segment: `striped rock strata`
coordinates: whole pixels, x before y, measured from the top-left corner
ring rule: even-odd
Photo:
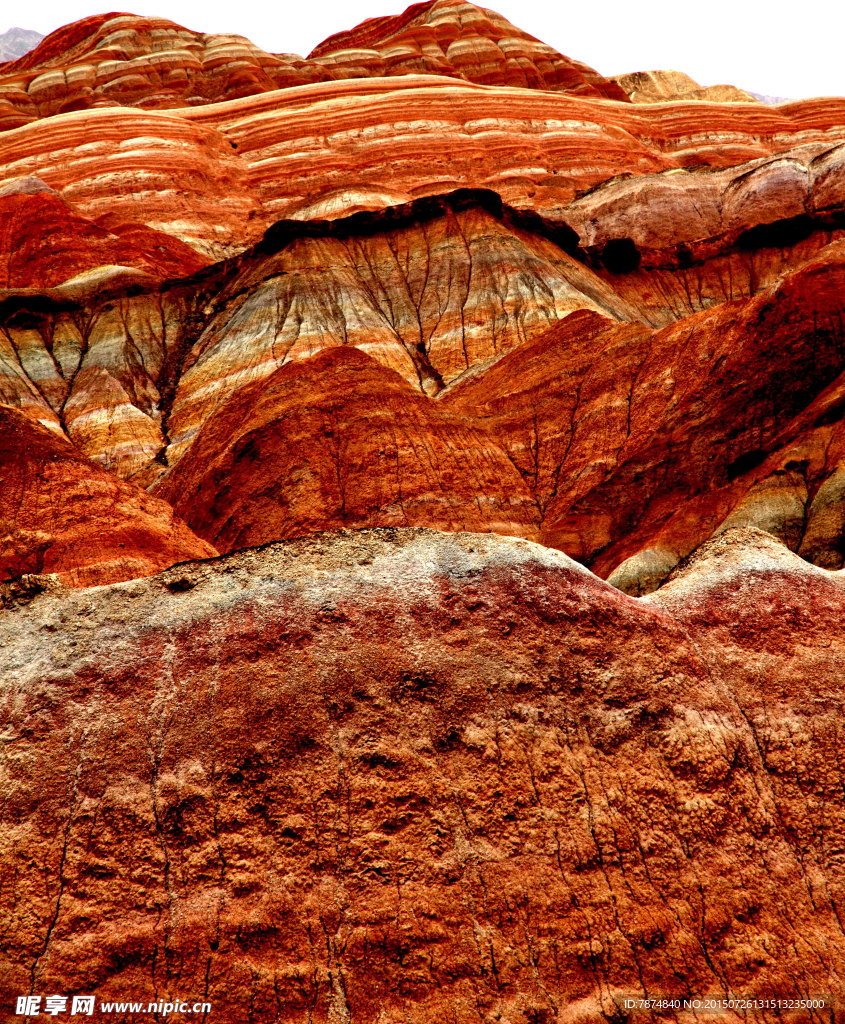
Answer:
[[[675,104],[638,107],[535,90],[457,83],[441,76],[407,76],[394,79],[366,79],[301,86],[247,99],[169,112],[99,109],[60,115],[0,134],[0,183],[36,174],[91,220],[111,211],[173,235],[215,258],[245,248],[272,221],[283,218],[317,219],[382,208],[458,187],[492,187],[509,203],[562,221],[579,195],[618,176],[648,176],[643,188],[677,225],[686,222],[682,187],[653,176],[694,166],[724,168],[747,164],[748,177],[762,181],[770,172],[759,168],[778,153],[805,170],[808,160],[832,161],[830,188],[835,191],[840,157],[833,151],[845,138],[843,101],[819,99],[772,109],[753,105]],[[87,142],[76,147],[75,134],[84,123]],[[710,191],[716,193],[730,181],[721,177]],[[772,188],[767,185],[765,203],[772,205]],[[722,230],[708,221],[701,229]]]
[[[51,33],[32,51],[11,64],[0,65],[0,126],[9,128],[60,113],[104,107],[135,106],[151,109],[212,102],[335,77],[293,55],[274,57],[240,36],[199,34],[162,18],[147,18],[115,13],[90,16]]]
[[[604,281],[565,250],[574,246],[572,233],[510,210],[492,193],[466,193],[419,201],[399,210],[316,224],[278,223],[255,250],[184,281],[161,284],[117,276],[108,291],[104,280],[85,297],[73,282],[39,295],[27,291],[0,295],[0,345],[7,356],[0,379],[5,403],[33,409],[42,421],[62,427],[83,452],[125,476],[176,460],[210,413],[241,387],[266,376],[284,364],[341,344],[357,345],[425,393],[434,394],[466,370],[531,338],[574,309],[589,308],[626,320],[637,315]]]
[[[845,812],[839,751],[845,591],[841,575],[807,565],[760,531],[733,531],[704,550],[651,599],[629,599],[559,553],[516,539],[401,530],[334,534],[176,567],[151,579],[73,592],[40,577],[41,593],[7,592],[0,620],[0,696],[4,709],[2,839],[4,943],[0,998],[5,1006],[21,991],[95,994],[102,1000],[153,1001],[176,990],[210,1002],[218,1019],[252,1024],[404,1021],[601,1023],[622,1017],[626,995],[842,1000]],[[701,1014],[679,1011],[662,1018],[692,1024]],[[780,1010],[759,1009],[760,1024],[782,1020]],[[655,1020],[653,1013],[628,1013],[633,1024]]]
[[[359,208],[380,208],[424,194],[465,186],[494,188],[510,203],[561,220],[577,195],[619,175],[635,177],[697,166],[723,168],[763,159],[817,140],[822,150],[845,140],[845,100],[813,100],[772,109],[756,104],[675,104],[639,106],[531,90],[455,83],[443,78],[412,76],[391,80],[361,80],[304,86],[269,95],[182,111],[181,116],[226,134],[247,166],[250,183],[273,218],[334,216]]]
[[[309,56],[309,60],[351,77],[373,77],[379,75],[429,74],[444,75],[482,84],[526,87],[622,101],[628,100],[624,89],[580,62],[564,57],[542,42],[516,28],[499,14],[460,0],[437,0],[413,5],[399,16],[369,19],[351,30],[333,35],[315,48]]]
[[[795,1019],[836,1021],[844,1004],[845,818],[840,760],[845,598],[845,100],[793,103],[627,102],[603,79],[471,4],[440,0],[335,36],[307,59],[266,56],[241,38],[200,36],[160,20],[105,14],[65,28],[0,75],[0,356],[0,1007],[29,991],[147,1002],[183,994],[210,1002],[220,1024],[644,1024],[655,1016],[625,1010],[627,995],[828,999]],[[775,1024],[783,1013],[767,1004],[754,1020]],[[701,1014],[672,1011],[662,1019],[692,1024]]]
[[[147,18],[123,13],[90,16],[52,33],[23,58],[0,67],[0,130],[16,127],[36,119],[70,111],[110,106],[134,106],[150,109],[201,105],[315,82],[412,74],[434,74],[485,84],[510,85],[627,101],[626,91],[582,63],[566,57],[518,29],[501,16],[460,0],[436,0],[411,7],[400,17],[373,19],[323,42],[307,60],[292,54],[270,55],[241,36],[200,34],[161,18]]]
[[[219,401],[194,439],[167,451],[177,462],[154,487],[199,534],[223,550],[340,526],[425,525],[466,530],[473,523],[497,532],[536,537],[571,554],[634,594],[652,590],[680,560],[710,536],[733,526],[760,526],[820,565],[840,568],[845,550],[845,433],[843,429],[843,250],[840,242],[754,300],[724,304],[658,331],[583,309],[536,337],[471,369],[431,402],[349,344],[285,366]]]
[[[392,211],[321,223],[280,222],[251,252],[180,282],[162,285],[127,270],[77,280],[45,292],[11,292],[0,304],[0,344],[4,349],[3,399],[61,433],[102,465],[147,487],[184,457],[206,422],[216,418],[213,444],[228,452],[252,395],[288,379],[279,369],[338,346],[355,346],[423,392],[482,426],[520,469],[521,485],[509,498],[490,480],[492,505],[533,505],[531,529],[605,573],[656,539],[668,512],[645,512],[658,498],[667,508],[700,492],[721,495],[706,515],[695,505],[704,534],[682,525],[671,545],[676,561],[733,511],[768,455],[777,458],[779,432],[818,400],[841,369],[841,243],[826,244],[840,229],[816,229],[794,245],[730,251],[719,259],[742,258],[747,277],[711,274],[717,258],[677,268],[620,269],[598,248],[580,250],[572,233],[505,207],[490,193],[458,193]],[[643,484],[642,445],[648,446],[649,474],[667,461],[666,437],[679,430],[678,446],[696,421],[701,455],[669,480]],[[654,331],[651,298],[662,277],[689,300],[664,330]],[[831,459],[813,462],[819,486],[836,469],[835,448],[824,442]],[[336,499],[325,491],[323,528],[338,524]],[[636,449],[637,485],[618,475]],[[196,467],[183,468],[190,478],[214,456],[205,440]],[[610,519],[589,502],[600,484]],[[181,514],[201,524],[206,513],[180,504]],[[380,522],[381,512],[366,499],[366,523]],[[793,264],[799,265],[779,287],[765,286]],[[744,301],[719,302],[727,283]],[[773,383],[782,374],[796,383],[785,393]],[[521,512],[507,532],[523,532],[527,523]],[[743,467],[748,451],[763,451],[758,463]],[[595,315],[560,321],[567,313],[581,309]],[[697,296],[688,283],[692,274],[700,274]],[[291,372],[306,390],[309,376]],[[220,502],[212,487],[204,500]]]
[[[191,123],[180,117],[123,108],[61,114],[0,135],[0,188],[35,175],[84,217],[95,221],[108,215],[171,235],[214,260],[242,248],[262,230],[250,226],[260,207],[246,178],[246,169],[229,142],[218,132]]]

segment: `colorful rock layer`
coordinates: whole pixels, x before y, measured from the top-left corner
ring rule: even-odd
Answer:
[[[201,35],[161,19],[102,14],[65,27],[0,69],[0,897],[0,1006],[55,992],[150,1004],[172,994],[210,1002],[219,1024],[568,1024],[703,1019],[697,1011],[625,1009],[628,997],[825,999],[787,1019],[836,1021],[844,1014],[845,811],[838,743],[845,651],[845,98],[762,105],[728,86],[704,91],[680,72],[632,73],[612,81],[464,0],[436,0],[332,36],[306,57],[266,54],[241,37]],[[785,1020],[773,1002],[719,1020]]]

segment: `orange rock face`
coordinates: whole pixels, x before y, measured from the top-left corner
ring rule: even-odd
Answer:
[[[155,490],[201,535],[211,540],[221,552],[327,529],[426,525],[452,531],[483,528],[492,532],[535,538],[536,507],[509,457],[481,431],[443,410],[355,347],[339,345],[307,360],[289,363],[266,378],[241,389],[209,417],[187,454]]]
[[[20,413],[0,406],[0,524],[0,578],[7,579],[27,574],[55,574],[60,581],[73,586],[92,586],[148,575],[184,559],[209,557],[217,553],[210,545],[200,540],[174,515],[170,506],[123,482],[78,455],[68,443]]]
[[[0,74],[0,1018],[25,994],[90,994],[100,1001],[202,1000],[219,1024],[692,1024],[704,1019],[695,1006],[642,1009],[636,998],[760,998],[753,1010],[720,1007],[719,1020],[784,1021],[777,999],[819,998],[789,1019],[837,1022],[844,1006],[845,808],[839,760],[845,579],[845,99],[761,106],[724,91],[699,95],[684,75],[623,76],[633,95],[490,13],[460,0],[435,0],[332,36],[307,58],[265,54],[242,37],[201,35],[157,18],[100,14],[59,30]]]
[[[54,32],[23,57],[0,67],[0,111],[5,108],[5,127],[13,127],[41,117],[94,107],[135,106],[151,109],[201,105],[321,81],[417,74],[443,75],[481,84],[508,85],[628,101],[626,90],[579,62],[568,58],[511,25],[505,18],[461,0],[439,0],[415,5],[399,17],[373,19],[355,29],[328,38],[306,60],[291,54],[273,55],[263,51],[243,37],[199,34],[167,20],[115,13],[92,16]]]

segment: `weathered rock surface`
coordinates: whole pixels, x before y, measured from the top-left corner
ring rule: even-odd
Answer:
[[[436,0],[331,37],[308,58],[265,54],[240,37],[204,36],[156,18],[101,14],[64,28],[0,71],[0,1007],[29,991],[147,1002],[184,993],[211,1002],[219,1024],[609,1024],[703,1020],[697,1013],[623,1013],[624,995],[826,997],[835,1003],[791,1019],[834,1022],[842,1010],[845,821],[839,753],[845,587],[845,99],[814,100],[771,107],[702,92],[678,74],[631,78],[632,104],[613,83],[463,0]],[[773,1006],[719,1020],[782,1021]]]
[[[598,245],[580,250],[571,231],[508,209],[490,193],[457,193],[391,211],[320,223],[280,222],[253,251],[166,287],[126,271],[45,290],[11,292],[0,308],[4,400],[60,431],[91,459],[143,486],[152,486],[170,466],[182,467],[157,486],[199,533],[226,549],[354,523],[488,529],[537,537],[581,559],[628,591],[646,591],[722,524],[762,526],[824,565],[839,568],[844,544],[838,539],[842,346],[842,242],[823,243],[840,229],[814,230],[795,245],[746,250],[747,278],[720,279],[742,298],[727,302],[680,284],[671,267],[619,270]],[[365,401],[331,377],[352,358],[353,345],[427,396],[443,396],[432,410],[367,363]],[[658,317],[647,290],[661,274],[687,296],[687,310],[666,300]],[[460,436],[451,456],[430,459],[429,431],[445,429],[444,414]],[[391,393],[410,417],[398,435],[385,436],[382,412],[400,418]],[[340,346],[340,363],[310,358]],[[794,263],[799,265],[778,285],[762,286]],[[730,250],[710,259],[710,269],[738,256]],[[390,477],[372,470],[398,459]],[[422,447],[407,448],[415,429]],[[337,480],[350,483],[344,498]]]
[[[245,246],[261,229],[250,226],[259,206],[245,177],[245,168],[230,144],[220,133],[166,114],[121,108],[66,113],[0,134],[0,188],[27,176],[37,176],[87,219],[96,220],[107,215],[169,234],[216,260]]]
[[[122,481],[83,458],[64,439],[15,410],[0,405],[0,580],[28,574],[50,574],[70,586],[92,586],[148,575],[184,559],[211,557],[216,549],[195,536],[175,515],[169,505]]]
[[[321,223],[279,222],[256,249],[185,281],[166,285],[125,276],[86,290],[73,282],[41,293],[17,292],[0,301],[0,344],[8,354],[1,380],[8,404],[30,407],[36,395],[41,398],[40,418],[56,415],[62,406],[86,416],[79,424],[68,421],[69,436],[86,454],[126,477],[157,465],[176,462],[209,415],[240,388],[270,374],[284,364],[337,345],[356,345],[427,394],[434,394],[465,371],[538,334],[572,309],[590,308],[624,320],[638,316],[598,275],[566,251],[575,245],[573,233],[508,209],[492,193],[462,193],[424,200],[392,211]],[[108,433],[97,426],[106,417]]]
[[[840,851],[845,838],[838,750],[845,590],[839,575],[809,566],[757,531],[732,531],[645,602],[625,597],[561,554],[514,539],[400,530],[326,535],[175,568],[153,578],[92,590],[9,593],[0,620],[0,674],[4,707],[4,1004],[18,991],[95,992],[102,998],[153,1000],[174,988],[211,1001],[216,1018],[235,1021],[490,1021],[599,1022],[618,1017],[623,994],[844,998],[837,968],[845,952],[840,920],[845,881]],[[758,1010],[757,1021],[782,1019],[775,1011]],[[691,1024],[693,1013],[661,1016]]]
[[[334,77],[330,73],[295,56],[274,57],[240,36],[199,34],[165,19],[113,13],[90,16],[53,32],[26,56],[0,69],[0,102],[22,123],[70,111],[104,107],[136,106],[150,109],[207,103]]]
[[[770,108],[759,105],[673,103],[667,106],[632,105],[521,88],[485,86],[429,76],[404,76],[396,79],[331,82],[286,89],[280,93],[172,112],[194,123],[217,129],[238,146],[237,154],[247,165],[250,183],[271,217],[315,218],[362,208],[379,208],[422,195],[459,187],[487,187],[498,191],[509,204],[565,221],[567,206],[582,193],[618,176],[634,177],[693,167],[725,168],[769,157],[815,141],[828,149],[845,140],[845,100],[814,100]]]
[[[425,65],[399,76],[325,80],[328,73],[245,92],[225,89],[187,107],[174,96],[154,103],[168,112],[126,108],[148,106],[145,97],[130,93],[110,106],[62,103],[36,124],[37,111],[13,102],[22,89],[0,80],[0,99],[9,113],[0,117],[0,182],[35,173],[92,220],[116,205],[126,220],[139,221],[135,191],[144,194],[143,224],[167,232],[216,258],[245,247],[272,221],[284,217],[321,218],[380,208],[460,187],[491,187],[510,203],[565,220],[567,206],[582,193],[619,176],[651,175],[693,167],[731,168],[811,144],[830,149],[845,138],[842,100],[814,100],[771,109],[756,105],[675,103],[653,108],[591,97],[589,88],[573,95],[510,83],[484,85],[485,74],[455,79],[448,68],[434,73]],[[58,88],[79,78],[62,69],[62,61],[83,60],[82,69],[93,74],[90,45],[103,34],[103,66],[127,81],[132,63],[187,53],[166,46],[204,47],[191,32],[155,19],[99,16],[57,32],[14,66],[22,73],[41,59]],[[504,45],[496,17],[455,0],[439,0],[408,20],[407,31],[437,38],[451,25],[456,47],[464,30],[472,35],[481,23]],[[225,58],[209,57],[210,71],[196,70],[197,81],[210,81],[228,66]],[[86,147],[67,143],[83,120],[86,127]],[[390,44],[389,53],[403,55],[406,45]],[[197,179],[204,179],[204,195],[198,195]]]

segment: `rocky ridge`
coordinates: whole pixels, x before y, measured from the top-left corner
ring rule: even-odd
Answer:
[[[93,590],[66,590],[42,576],[38,594],[9,594],[0,625],[8,751],[5,846],[10,882],[4,889],[5,998],[21,990],[97,991],[105,999],[153,1000],[175,985],[201,995],[225,1021],[383,1021],[385,1013],[415,1024],[435,1019],[597,1022],[620,1016],[626,994],[842,999],[837,967],[845,950],[836,910],[843,899],[841,773],[836,757],[843,654],[839,629],[845,598],[841,576],[809,565],[760,531],[734,530],[709,545],[646,602],[627,598],[560,553],[513,538],[414,530],[379,530],[326,535],[179,566],[155,577]],[[799,700],[792,685],[797,673],[806,681]],[[690,1023],[692,1012],[660,1017]]]

